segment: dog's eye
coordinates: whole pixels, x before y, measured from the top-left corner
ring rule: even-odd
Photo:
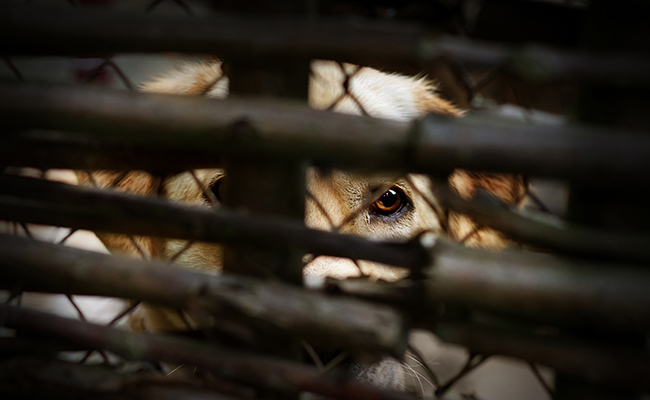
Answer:
[[[401,210],[407,202],[407,197],[403,190],[397,186],[394,186],[388,190],[377,200],[372,204],[370,208],[373,213],[384,215],[387,215],[395,213]]]

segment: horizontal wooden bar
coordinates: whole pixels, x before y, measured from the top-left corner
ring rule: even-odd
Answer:
[[[3,383],[2,392],[4,398],[59,398],[63,390],[68,398],[89,398],[116,397],[122,399],[157,400],[163,398],[174,399],[226,400],[251,399],[255,392],[252,388],[220,380],[198,388],[196,381],[187,378],[171,377],[164,378],[165,373],[149,371],[135,374],[127,372],[117,366],[109,367],[100,364],[71,362],[45,356],[49,350],[55,348],[46,340],[7,338],[2,338],[0,342],[0,369]],[[6,348],[13,357],[6,357],[2,351]],[[74,347],[69,342],[67,347]]]
[[[17,176],[0,175],[0,219],[31,223],[72,227],[99,231],[218,242],[229,244],[246,243],[264,247],[297,245],[312,253],[368,260],[411,269],[419,269],[428,263],[427,252],[416,243],[382,243],[355,236],[338,234],[305,228],[302,224],[281,219],[243,215],[224,209],[217,211],[115,192],[81,187]],[[647,236],[638,233],[601,231],[567,223],[553,223],[525,216],[516,210],[510,210],[500,205],[481,200],[466,201],[453,194],[440,183],[433,189],[443,205],[474,218],[480,223],[502,231],[514,240],[564,253],[586,257],[643,263],[650,262]]]
[[[214,16],[210,18],[188,17],[164,17],[148,15],[115,13],[96,10],[8,4],[0,6],[0,53],[7,55],[54,55],[109,54],[131,52],[178,52],[212,54],[228,58],[271,59],[332,59],[399,70],[427,70],[441,61],[450,60],[461,62],[467,66],[479,66],[500,69],[520,77],[536,80],[565,78],[607,81],[617,84],[650,83],[650,58],[644,55],[624,54],[601,54],[581,53],[535,46],[508,46],[503,44],[483,43],[457,38],[432,36],[424,29],[416,25],[366,21],[316,20],[272,17]]]
[[[100,139],[54,131],[26,131],[15,135],[0,129],[0,166],[31,167],[45,170],[51,168],[81,170],[145,170],[164,174],[203,168],[216,168],[224,166],[222,158],[219,154],[211,154],[206,151],[178,150],[171,154],[169,149],[155,149],[145,145],[137,146],[109,143]]]
[[[432,171],[446,166],[475,170],[518,173],[526,175],[588,181],[603,186],[629,181],[625,175],[629,173],[642,180],[640,171],[645,171],[650,165],[650,135],[640,131],[626,131],[596,126],[578,125],[531,125],[516,120],[491,118],[483,116],[469,116],[460,120],[456,120],[430,115],[420,121],[416,129],[419,134],[418,150],[413,161],[419,169]]]
[[[62,144],[71,140],[77,145],[85,143],[113,146],[128,146],[143,149],[201,154],[204,158],[226,153],[240,152],[248,154],[273,154],[280,158],[305,158],[328,165],[341,165],[377,167],[382,164],[399,165],[407,148],[408,125],[397,122],[314,110],[299,104],[266,99],[229,99],[225,101],[197,97],[131,93],[121,91],[66,87],[49,88],[36,85],[2,85],[0,89],[0,116],[8,129],[32,128],[65,130],[73,132],[92,132],[92,136],[71,136],[58,133],[44,138]],[[26,141],[43,140],[43,135],[22,139],[20,134],[8,132],[2,138],[10,147],[13,142],[23,146]],[[169,161],[170,168],[177,170],[172,157]],[[19,161],[7,151],[6,155],[13,161]]]
[[[469,249],[445,247],[440,239],[429,256],[427,249],[414,242],[402,244],[374,242],[363,238],[309,229],[300,224],[276,219],[241,215],[223,210],[217,211],[169,203],[165,201],[66,185],[59,183],[12,176],[0,176],[0,219],[42,224],[78,227],[93,230],[232,243],[245,243],[261,246],[301,246],[307,252],[374,261],[418,270],[429,263],[433,263],[434,282],[445,282],[433,290],[432,294],[446,300],[461,301],[469,304],[567,322],[576,322],[574,316],[581,315],[580,323],[629,329],[647,326],[650,316],[650,296],[646,289],[650,283],[650,276],[641,268],[626,267],[586,260],[574,260],[529,253],[512,253],[492,254]]]
[[[618,331],[647,332],[650,327],[650,271],[644,266],[611,262],[599,262],[587,259],[565,258],[559,256],[512,249],[498,253],[468,248],[439,238],[431,250],[431,266],[425,270],[423,281],[405,280],[394,283],[375,283],[359,280],[343,281],[329,280],[328,285],[335,287],[337,292],[386,304],[392,304],[405,310],[422,309],[436,310],[440,302],[449,305],[461,306],[467,309],[512,316],[521,321],[547,325],[614,332]],[[415,325],[427,329],[434,329],[440,320],[426,313],[413,315]],[[449,316],[442,314],[442,321],[449,321]],[[419,298],[423,285],[426,296]]]
[[[632,182],[638,185],[650,179],[650,135],[614,129],[582,126],[533,126],[506,120],[497,120],[472,117],[457,119],[430,116],[415,124],[319,111],[293,103],[258,99],[231,99],[221,100],[182,96],[133,93],[104,89],[0,84],[0,117],[7,129],[0,139],[0,154],[5,165],[24,166],[52,165],[59,159],[61,166],[70,167],[74,163],[45,153],[42,146],[53,143],[52,151],[73,152],[80,167],[94,163],[81,155],[81,148],[92,148],[91,154],[100,154],[96,166],[110,166],[110,155],[116,148],[132,149],[135,154],[150,155],[156,167],[163,164],[156,151],[170,155],[167,169],[175,171],[204,162],[207,168],[220,163],[223,153],[270,154],[280,158],[302,158],[324,166],[362,169],[373,172],[391,170],[440,174],[458,168],[504,172],[596,182],[603,184]],[[125,151],[125,157],[116,157],[115,167],[131,163],[142,167],[143,161]],[[79,134],[52,132],[21,132],[27,129],[45,129],[87,133]],[[32,144],[37,151],[26,151]]]
[[[207,310],[215,313],[236,311],[241,317],[259,321],[310,337],[319,342],[333,342],[394,352],[399,348],[400,319],[390,310],[364,302],[360,303],[313,294],[278,283],[262,283],[242,277],[216,276],[175,267],[161,262],[149,262],[88,252],[11,236],[0,236],[0,289],[12,289],[16,283],[23,282],[23,289],[80,294],[136,298],[165,306]],[[338,287],[342,293],[395,306],[407,310],[425,305],[433,309],[441,302],[522,317],[538,323],[616,331],[646,332],[650,327],[650,270],[623,264],[606,264],[521,251],[494,253],[467,248],[440,239],[431,250],[432,263],[424,272],[425,280],[378,286],[369,283],[343,284]],[[364,332],[370,338],[366,344],[350,343],[357,339],[344,337],[351,331]],[[418,326],[430,326],[433,322],[428,315],[413,316]],[[292,315],[296,313],[305,318],[302,322],[282,319],[276,320],[278,315]],[[286,300],[296,306],[285,310]],[[426,290],[417,290],[423,283]],[[373,329],[378,320],[384,321]]]
[[[0,236],[0,288],[6,289],[19,282],[24,290],[64,292],[71,294],[102,295],[137,298],[172,307],[198,308],[219,314],[219,307],[225,307],[231,315],[234,310],[257,320],[272,319],[275,326],[281,321],[282,328],[296,335],[317,329],[317,341],[359,346],[354,337],[364,337],[361,349],[372,349],[373,340],[368,341],[370,331],[382,331],[381,337],[387,339],[399,331],[397,314],[368,303],[322,295],[271,282],[264,283],[238,276],[216,276],[180,268],[158,261],[151,262],[83,251],[12,236]],[[647,356],[627,349],[623,346],[608,348],[569,341],[552,337],[502,331],[487,325],[424,321],[423,325],[434,331],[445,341],[465,346],[481,354],[495,354],[518,357],[591,379],[602,379],[614,383],[625,383],[642,386],[647,385],[644,374],[650,361]],[[489,262],[485,272],[477,272],[483,265],[473,264],[471,274],[466,268],[459,271],[448,269],[449,258],[465,257],[457,254],[458,247],[438,248],[443,267],[431,277],[437,293],[434,300],[473,299],[493,299],[497,292],[486,276],[504,276],[503,271],[495,271]],[[33,327],[29,319],[17,322],[48,336],[53,328],[62,334],[78,327],[61,318],[35,313],[39,322]],[[560,290],[554,290],[552,296],[559,296],[545,306],[552,308],[564,301],[566,307],[576,312],[576,304],[592,308],[592,314],[603,314],[608,325],[608,310],[618,305],[606,298],[607,307],[599,307],[599,302],[587,304],[561,296],[567,285],[566,281]],[[87,324],[73,337],[63,337],[59,340],[72,340],[76,349],[95,348],[99,342],[91,341],[95,334],[87,329]],[[378,283],[342,281],[343,293],[364,296],[379,288]],[[466,293],[477,289],[471,285],[459,287],[458,275],[476,276],[487,287],[468,297]],[[539,300],[539,291],[530,285],[544,275],[539,275],[534,279],[519,280],[519,290],[527,292],[527,297]],[[418,292],[401,284],[404,296],[399,297],[421,305],[424,300],[416,298]],[[636,308],[646,308],[647,302],[635,303],[639,298],[629,298],[628,303]],[[636,278],[642,277],[638,285],[645,285],[648,273],[639,270]],[[582,281],[585,290],[599,291],[598,287],[590,287],[594,280]],[[283,306],[276,310],[272,305],[291,300],[291,311]],[[549,262],[544,273],[547,277],[558,267]],[[520,301],[509,301],[512,310],[521,306]],[[507,296],[507,283],[499,289]],[[518,277],[532,277],[529,270]],[[630,316],[629,309],[616,312]],[[33,311],[15,310],[32,316]],[[336,311],[325,316],[322,310]],[[382,322],[372,322],[373,318],[381,318]],[[622,292],[621,297],[629,296],[629,292]],[[388,350],[383,345],[374,349]],[[543,318],[549,314],[545,312],[538,315]],[[388,334],[392,327],[396,329],[392,334]],[[518,270],[527,266],[517,265]],[[270,295],[277,301],[269,301]],[[627,367],[619,371],[621,364]],[[463,284],[471,283],[466,279]]]
[[[558,324],[568,326],[596,327],[602,330],[624,330],[646,332],[650,327],[650,270],[642,266],[608,263],[560,257],[544,254],[512,250],[495,253],[466,248],[459,245],[439,240],[432,252],[433,263],[428,273],[429,279],[428,292],[431,300],[439,300],[527,318],[534,321]]]
[[[441,323],[434,331],[443,341],[467,347],[474,353],[488,355],[501,355],[526,360],[536,364],[552,367],[555,371],[585,378],[590,381],[605,382],[629,387],[650,388],[646,375],[650,369],[650,355],[646,352],[630,347],[623,343],[618,346],[597,344],[577,339],[570,339],[514,332],[496,328],[483,324],[459,323]]]

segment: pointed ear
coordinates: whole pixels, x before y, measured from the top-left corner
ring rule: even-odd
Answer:
[[[195,95],[206,95],[210,97],[222,98],[226,97],[228,90],[228,78],[223,74],[221,61],[212,61],[210,62],[193,62],[184,63],[168,74],[155,78],[151,81],[145,83],[140,86],[140,91],[151,93]]]
[[[473,198],[478,190],[486,190],[498,198],[505,204],[509,206],[519,206],[522,202],[526,195],[526,185],[524,179],[521,175],[515,175],[500,173],[480,172],[476,172],[464,170],[457,170],[449,177],[449,182],[451,186],[462,198],[467,199]]]
[[[465,199],[472,199],[478,190],[485,190],[496,196],[507,205],[517,207],[523,206],[526,196],[526,183],[522,175],[516,175],[497,173],[468,171],[458,169],[449,176],[448,183],[452,190]],[[448,232],[449,236],[460,241],[467,246],[493,250],[500,250],[508,246],[509,242],[502,234],[492,229],[480,226],[467,216],[451,211],[448,217]],[[432,113],[455,117],[462,117],[466,111],[458,109],[450,102],[443,99],[435,93],[435,87],[431,82],[420,78],[420,92],[417,93],[416,102],[422,114]]]
[[[156,78],[140,86],[141,91],[152,93],[193,95],[206,94],[211,97],[223,97],[227,96],[228,80],[224,75],[219,60],[205,63],[187,63],[183,64],[167,75]],[[152,196],[156,194],[161,183],[159,179],[144,171],[130,171],[125,174],[114,171],[96,171],[89,173],[82,171],[77,171],[77,176],[81,185],[88,186],[97,186],[101,188],[111,188],[115,190],[143,196]],[[128,254],[137,257],[143,257],[152,258],[158,256],[162,248],[162,239],[103,233],[95,233],[110,251]]]
[[[465,111],[458,108],[451,102],[442,98],[437,92],[437,86],[431,81],[425,78],[420,78],[415,81],[417,85],[414,89],[415,101],[417,107],[421,115],[423,115],[431,113],[455,117],[462,117],[465,113]]]
[[[77,175],[80,185],[105,189],[109,189],[144,196],[154,196],[158,190],[160,179],[154,177],[150,174],[142,171],[114,172],[116,171],[77,171]],[[101,240],[108,250],[112,252],[127,254],[139,258],[153,258],[157,256],[160,248],[158,241],[159,239],[147,237],[96,232],[97,237]]]
[[[527,185],[524,176],[499,173],[477,172],[462,170],[456,170],[449,176],[449,184],[453,191],[466,200],[473,198],[479,190],[486,190],[500,199],[504,204],[514,207],[522,207],[526,201]],[[450,211],[448,221],[448,232],[450,237],[460,241],[467,246],[489,250],[500,250],[508,246],[510,242],[504,235],[490,228],[480,226],[467,216]]]

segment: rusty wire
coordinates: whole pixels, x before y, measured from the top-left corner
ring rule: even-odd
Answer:
[[[220,74],[216,77],[203,88],[201,90],[199,95],[203,95],[208,96],[212,89],[216,87],[222,80],[228,78],[224,71],[222,67],[221,70],[221,74]]]
[[[337,64],[341,71],[344,76],[344,80],[342,83],[343,93],[326,109],[329,111],[333,110],[337,105],[347,97],[351,99],[359,108],[361,114],[365,116],[369,116],[368,112],[366,111],[364,107],[355,95],[351,89],[352,84],[351,83],[355,75],[356,75],[363,70],[363,66],[352,66],[352,72],[348,73],[346,67],[343,62],[338,61]]]
[[[542,375],[538,367],[535,363],[528,361],[527,362],[527,363],[529,367],[540,384],[544,389],[545,391],[549,396],[551,400],[553,400],[555,397],[554,391],[546,380]]]
[[[18,81],[22,82],[26,81],[23,75],[8,56],[3,56],[3,59],[5,63],[10,69]]]
[[[435,394],[438,398],[439,397],[443,396],[451,387],[465,376],[477,368],[486,361],[489,357],[484,355],[476,354],[470,354],[465,364],[459,372],[446,383],[442,385],[436,389]]]
[[[114,61],[112,56],[104,57],[104,58],[101,64],[86,72],[82,83],[87,83],[92,82],[98,77],[110,69],[114,71],[117,75],[120,80],[128,90],[133,91],[135,90],[135,86],[133,84],[127,76],[122,70]]]

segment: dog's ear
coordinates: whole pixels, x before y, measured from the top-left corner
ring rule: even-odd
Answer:
[[[505,204],[509,206],[520,206],[526,195],[526,187],[524,179],[521,175],[515,175],[499,173],[481,172],[476,172],[464,170],[457,170],[449,177],[449,182],[452,188],[464,199],[470,199],[474,197],[477,191],[484,190],[489,192],[498,198]]]
[[[151,93],[193,95],[205,95],[209,97],[223,98],[227,96],[228,90],[228,78],[223,74],[221,61],[213,61],[211,62],[188,62],[182,64],[168,74],[155,78],[151,81],[145,83],[140,86],[140,91]]]
[[[205,63],[184,63],[168,74],[154,79],[141,85],[140,90],[144,92],[168,94],[199,95],[204,94],[210,97],[225,97],[227,93],[228,82],[222,71],[220,61]],[[110,188],[115,190],[143,196],[154,196],[158,191],[161,184],[160,178],[154,177],[150,174],[142,171],[132,171],[123,176],[121,172],[109,171],[98,171],[90,173],[78,170],[77,175],[80,184],[87,186],[96,186],[102,188]],[[96,233],[100,239],[111,252],[125,253],[137,257],[143,257],[152,258],[157,256],[162,248],[160,240],[154,238],[130,236],[116,234]]]
[[[416,107],[421,115],[425,115],[430,113],[447,116],[460,117],[464,115],[466,112],[458,108],[451,102],[442,98],[437,92],[437,87],[433,82],[424,78],[420,78],[415,80],[416,85],[414,86],[413,91]]]
[[[485,172],[478,172],[462,170],[456,170],[449,176],[448,183],[452,190],[466,200],[473,198],[479,190],[486,190],[501,200],[506,205],[517,207],[523,206],[526,198],[527,186],[523,177],[519,175]],[[453,238],[463,242],[467,246],[499,251],[508,245],[508,240],[500,233],[492,229],[479,226],[469,217],[453,212],[448,212],[448,234]],[[441,98],[435,91],[435,86],[430,82],[420,78],[420,85],[415,91],[416,104],[422,114],[432,113],[455,117],[462,117],[465,113],[450,102]]]
[[[527,190],[527,185],[523,176],[510,174],[456,170],[449,176],[449,184],[453,191],[466,200],[473,198],[479,190],[486,190],[498,198],[506,205],[520,208],[525,202]],[[500,250],[508,246],[509,242],[502,234],[490,228],[480,226],[467,216],[452,212],[448,213],[448,234],[455,239],[470,247],[481,248],[489,250]]]
[[[142,196],[153,196],[157,194],[160,183],[160,178],[153,177],[151,174],[141,171],[130,171],[126,173],[111,171],[77,171],[78,180],[81,185],[106,189],[110,189]],[[96,232],[97,237],[101,240],[109,251],[114,252],[127,254],[135,257],[148,258],[153,258],[158,255],[159,245],[158,240],[153,238],[128,235],[114,234]]]

